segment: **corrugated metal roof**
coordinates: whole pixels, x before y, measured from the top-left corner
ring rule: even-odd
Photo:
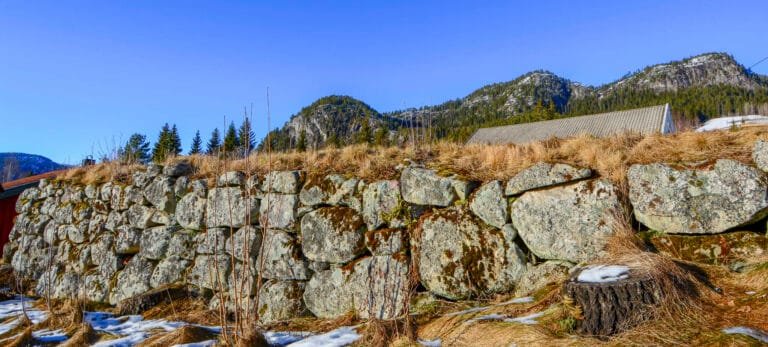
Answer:
[[[468,142],[478,144],[504,144],[511,143],[520,144],[548,139],[553,137],[564,138],[587,134],[599,137],[604,137],[627,132],[643,134],[661,133],[667,105],[659,105],[650,107],[583,116],[514,125],[478,129]]]

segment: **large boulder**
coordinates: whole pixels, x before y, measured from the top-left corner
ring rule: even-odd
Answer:
[[[418,205],[448,206],[458,199],[457,187],[464,193],[463,185],[456,185],[458,180],[451,178],[439,176],[434,170],[413,166],[409,166],[402,171],[400,182],[402,195],[404,200],[410,203]]]
[[[410,297],[411,284],[409,278],[409,264],[408,257],[401,253],[393,256],[372,256],[355,263],[353,271],[351,289],[355,310],[360,318],[367,319],[394,319],[405,313],[406,305]]]
[[[758,221],[768,214],[768,180],[760,170],[733,160],[720,159],[710,170],[678,169],[662,164],[634,165],[630,168],[628,176],[630,191],[629,195],[637,220],[653,230],[669,233],[692,234],[714,234]]]
[[[233,234],[225,243],[225,247],[228,253],[241,261],[249,260],[252,264],[257,258],[261,244],[262,235],[261,232],[252,226],[245,226]]]
[[[565,183],[576,180],[587,178],[592,176],[592,170],[585,168],[578,168],[565,164],[557,163],[553,164],[549,163],[538,163],[520,172],[507,182],[505,190],[505,194],[509,196],[513,195],[517,195],[526,191],[549,186]]]
[[[200,255],[195,258],[195,261],[187,276],[187,282],[196,286],[207,289],[220,290],[227,287],[230,273],[232,267],[231,264],[232,260],[230,256],[224,255]]]
[[[178,257],[184,259],[190,260],[194,259],[196,252],[195,232],[188,230],[181,230],[172,234],[167,246],[166,256],[171,257]]]
[[[327,270],[316,272],[309,281],[304,292],[303,297],[305,303],[308,309],[316,316],[322,318],[333,318],[338,317],[354,310],[353,296],[350,285],[351,275],[351,271],[344,270],[340,267],[332,267]]]
[[[244,173],[239,171],[230,171],[222,174],[217,178],[217,186],[222,187],[239,187],[244,185],[246,178]]]
[[[266,233],[263,243],[263,253],[259,255],[259,259],[256,264],[263,265],[262,272],[262,276],[267,279],[286,280],[308,280],[310,276],[310,271],[308,267],[308,263],[303,257],[301,253],[301,247],[295,237],[287,232],[279,230],[269,229]]]
[[[267,174],[261,188],[266,192],[272,192],[284,194],[297,194],[302,184],[303,178],[301,172],[297,171],[272,171]]]
[[[121,269],[123,265],[120,260],[114,248],[115,238],[111,233],[104,233],[93,242],[91,246],[91,250],[90,254],[91,258],[91,263],[96,265],[99,275],[104,278],[111,278],[117,271]]]
[[[211,188],[208,195],[206,214],[206,223],[209,228],[214,227],[223,227],[225,226],[237,228],[247,225],[255,224],[258,220],[259,201],[251,196],[247,196],[241,188],[237,187]]]
[[[151,275],[149,284],[151,288],[158,288],[170,284],[183,281],[186,270],[190,264],[189,260],[176,257],[177,256],[171,256],[160,261],[155,268]]]
[[[293,281],[281,281],[271,280],[264,283],[259,292],[259,305],[258,309],[260,323],[265,324],[292,319],[306,315],[307,309],[302,300],[302,296],[307,282]]]
[[[142,230],[125,225],[117,228],[114,249],[117,254],[137,254],[140,250],[140,245]]]
[[[525,273],[519,281],[518,285],[515,289],[515,297],[522,297],[535,294],[536,291],[551,285],[561,285],[568,277],[570,268],[573,267],[573,264],[561,261],[552,260],[536,265],[530,265]]]
[[[613,234],[617,223],[617,218],[622,214],[622,207],[617,196],[617,189],[607,180],[591,180],[545,190],[527,192],[511,204],[512,223],[527,246],[538,258],[570,261],[576,263],[593,259],[601,255],[608,237]]]
[[[231,228],[209,228],[206,232],[195,234],[195,244],[197,245],[196,252],[199,254],[223,254],[226,249],[226,242],[229,238],[231,234]]]
[[[504,195],[502,186],[500,181],[492,181],[482,185],[474,194],[471,199],[469,206],[471,211],[487,224],[501,229],[507,222],[509,218],[509,213],[507,200]]]
[[[123,300],[150,290],[150,279],[154,269],[154,265],[143,257],[133,256],[128,262],[123,270],[118,273],[116,283],[110,294],[109,303],[115,305]]]
[[[141,229],[145,229],[152,226],[157,225],[152,220],[153,215],[156,210],[150,207],[136,204],[131,206],[127,211],[126,217],[128,222],[132,227]],[[120,223],[117,220],[116,223]],[[115,216],[116,218],[120,216]]]
[[[399,213],[403,207],[403,201],[401,197],[399,181],[394,180],[378,181],[369,184],[363,192],[362,213],[363,219],[367,225],[369,230],[373,230],[385,225],[394,219],[398,218]]]
[[[327,207],[316,210],[305,215],[301,221],[302,249],[305,256],[309,259],[315,261],[335,263],[347,263],[363,252],[365,248],[364,234],[366,229],[362,219],[353,209],[345,207]]]
[[[298,195],[292,194],[265,193],[260,206],[261,222],[265,227],[273,229],[291,229],[295,226],[298,203]]]
[[[525,270],[526,258],[522,251],[513,241],[515,235],[507,235],[502,231],[486,225],[463,208],[454,207],[449,209],[439,210],[423,218],[417,228],[421,232],[415,253],[419,256],[419,273],[423,285],[435,294],[451,299],[463,299],[479,295],[510,291]]]
[[[175,218],[179,225],[186,229],[197,230],[202,230],[205,226],[205,219],[204,221],[207,200],[205,197],[201,197],[197,194],[186,194],[179,201],[176,209]]]
[[[173,234],[178,228],[176,227],[166,227],[156,227],[145,230],[141,233],[140,242],[140,252],[139,254],[145,258],[153,260],[158,260],[165,257],[169,242]]]
[[[768,172],[768,141],[762,140],[758,140],[760,141],[755,142],[753,149],[752,158],[755,165],[760,169],[764,171]]]
[[[176,205],[176,199],[174,187],[175,183],[172,178],[160,176],[153,180],[144,190],[144,196],[148,202],[150,202],[156,209],[170,213],[174,212]]]

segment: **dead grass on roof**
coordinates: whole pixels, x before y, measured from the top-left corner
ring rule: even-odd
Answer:
[[[267,153],[255,153],[244,159],[226,160],[211,156],[199,155],[172,158],[168,161],[190,160],[197,169],[196,177],[211,178],[224,171],[238,170],[261,176],[271,170],[304,170],[310,175],[323,175],[331,173],[346,174],[370,180],[398,178],[397,165],[409,162],[420,162],[443,173],[457,174],[471,180],[483,181],[508,179],[524,169],[538,162],[560,162],[593,169],[600,175],[618,183],[625,182],[627,169],[631,164],[656,162],[706,164],[720,158],[728,158],[750,163],[752,146],[757,139],[768,138],[768,127],[747,127],[739,129],[701,133],[689,131],[670,135],[644,135],[624,134],[606,138],[583,136],[565,139],[554,139],[523,145],[468,145],[444,142],[413,147],[371,147],[359,145],[303,152]],[[129,172],[140,169],[138,165],[128,166],[114,162],[68,170],[61,178],[83,184],[104,182],[113,179],[129,179]]]

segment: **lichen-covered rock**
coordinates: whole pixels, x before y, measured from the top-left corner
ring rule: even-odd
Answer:
[[[115,237],[110,233],[105,233],[96,239],[91,245],[91,252],[90,252],[92,264],[96,265],[99,273],[104,278],[112,278],[110,277],[123,267],[114,249]]]
[[[298,281],[279,281],[271,280],[264,283],[259,294],[259,305],[258,309],[260,323],[265,324],[296,318],[306,315],[307,310],[302,300],[302,297],[306,283]]]
[[[150,288],[158,288],[162,286],[179,282],[183,282],[186,269],[190,266],[190,261],[185,259],[179,258],[175,256],[171,256],[160,261],[155,268],[150,278]]]
[[[47,223],[43,231],[43,239],[47,244],[52,245],[58,245],[59,241],[61,241],[60,234],[58,230],[59,226],[56,222],[52,221]],[[15,237],[10,238],[15,240]]]
[[[179,225],[186,229],[197,230],[202,230],[205,225],[205,214],[207,199],[196,194],[186,194],[179,200],[176,210],[175,217]]]
[[[739,261],[748,262],[753,259],[757,259],[768,253],[768,239],[765,235],[749,231],[738,231],[712,235],[690,235],[650,234],[649,240],[659,252],[683,260],[717,265],[728,264]]]
[[[380,229],[366,232],[366,246],[373,255],[390,255],[405,251],[408,247],[408,232],[404,229]]]
[[[76,225],[66,225],[67,238],[72,242],[80,244],[88,240],[88,225],[84,223]]]
[[[109,301],[111,305],[116,305],[123,300],[147,291],[151,288],[149,284],[154,267],[152,263],[142,257],[134,256],[129,260],[124,269],[117,274],[117,281],[110,294]]]
[[[138,229],[127,226],[122,226],[117,228],[114,247],[117,254],[137,254],[140,250],[140,246],[142,230]]]
[[[302,249],[305,256],[310,260],[335,263],[344,263],[350,261],[363,252],[365,247],[364,234],[366,228],[361,218],[353,209],[344,207],[327,207],[316,210],[305,215],[301,221]]]
[[[154,179],[144,190],[144,195],[147,201],[159,210],[170,213],[174,212],[176,205],[176,200],[174,188],[175,183],[172,178],[160,176]]]
[[[174,186],[174,192],[177,198],[180,198],[187,194],[189,187],[190,182],[189,177],[185,176],[177,177]],[[179,208],[177,205],[177,209]]]
[[[504,292],[512,289],[525,270],[526,257],[513,241],[513,235],[506,235],[501,231],[484,224],[465,209],[455,207],[437,211],[423,219],[417,230],[421,230],[420,243],[416,245],[417,251],[413,253],[419,255],[419,271],[422,282],[432,293],[451,299],[463,299],[481,294]]]
[[[104,229],[111,231],[115,231],[118,226],[124,225],[129,223],[127,216],[127,212],[119,212],[113,210],[107,215],[107,219],[104,225]],[[137,224],[141,224],[142,217],[139,216],[136,222]],[[143,211],[139,212],[143,214]]]
[[[232,232],[230,228],[212,228],[202,233],[198,233],[195,237],[195,244],[197,245],[196,252],[199,254],[224,254],[226,247],[226,240],[228,239]]]
[[[302,187],[299,193],[299,200],[302,205],[307,206],[315,206],[327,203],[327,199],[333,192],[335,188],[332,182],[327,178],[316,178],[314,177],[307,180],[307,181]]]
[[[71,224],[74,222],[74,218],[73,211],[74,213],[74,208],[73,204],[69,203],[63,203],[52,211],[52,215],[53,220],[60,224]]]
[[[362,208],[362,203],[360,193],[364,187],[364,182],[356,178],[345,179],[341,177],[337,177],[334,181],[341,182],[334,185],[334,189],[327,200],[328,204],[336,206],[344,206],[349,207],[359,212]],[[334,177],[339,175],[330,175]]]
[[[189,175],[193,173],[193,168],[189,161],[185,160],[182,160],[168,165],[163,168],[163,174],[167,176],[174,177],[184,176]]]
[[[505,192],[506,196],[517,195],[526,191],[549,186],[556,185],[586,178],[592,176],[592,170],[585,168],[580,168],[560,163],[551,164],[542,162],[534,165],[520,172],[507,182]]]
[[[519,281],[518,285],[515,289],[515,297],[521,297],[528,296],[533,294],[537,291],[549,285],[556,284],[563,284],[568,277],[569,269],[574,265],[567,262],[552,260],[536,265],[530,265]]]
[[[678,170],[663,164],[634,165],[629,169],[628,177],[630,196],[636,219],[651,229],[668,233],[695,234],[714,234],[755,222],[768,215],[768,180],[763,172],[736,161],[721,159],[709,170]]]
[[[366,258],[356,263],[353,270],[351,289],[355,310],[362,319],[394,319],[405,313],[405,309],[408,302],[411,285],[409,278],[409,262],[407,257],[402,254],[391,256],[374,256]]]
[[[86,185],[84,189],[84,193],[88,199],[98,199],[99,197],[99,186],[95,185],[97,184],[90,184]]]
[[[89,235],[89,241],[92,241],[95,236],[100,234],[106,230],[106,224],[108,217],[107,215],[95,214],[88,222],[84,221],[83,224],[87,224],[87,231]]]
[[[133,185],[129,185],[124,188],[124,200],[127,205],[123,206],[123,210],[128,208],[130,204],[144,204],[148,203],[145,198],[143,192],[142,188],[137,187]]]
[[[225,248],[228,254],[232,255],[240,261],[245,261],[247,260],[253,263],[258,255],[262,236],[261,232],[252,226],[245,226],[236,231],[231,237],[225,241]]]
[[[110,205],[113,210],[122,211],[126,210],[129,206],[129,202],[126,196],[125,191],[125,187],[118,185],[113,185],[112,189],[112,193],[110,201]]]
[[[194,264],[187,275],[187,282],[201,288],[218,290],[226,288],[231,270],[231,258],[226,255],[200,255],[195,258]]]
[[[303,178],[300,171],[275,171],[267,173],[267,174],[261,188],[266,192],[272,192],[284,194],[297,194],[302,184]]]
[[[109,290],[108,286],[109,282],[109,278],[104,276],[97,272],[93,272],[85,275],[84,278],[83,287],[85,299],[91,302],[103,303],[108,301]]]
[[[349,284],[352,272],[343,270],[339,267],[332,267],[327,270],[316,272],[309,281],[304,292],[303,297],[305,303],[308,309],[316,316],[322,318],[333,318],[341,316],[354,310],[354,303],[351,288]]]
[[[403,206],[403,202],[400,192],[400,185],[398,181],[393,180],[387,181],[377,181],[369,184],[363,192],[362,213],[363,218],[369,230],[373,230],[385,225],[394,219],[399,218],[399,214]]]
[[[296,215],[298,204],[298,196],[294,194],[288,194],[266,193],[261,201],[260,208],[261,222],[265,227],[275,229],[292,229],[296,221]]]
[[[622,207],[617,197],[617,189],[607,180],[591,180],[545,190],[527,192],[514,202],[511,209],[512,223],[527,246],[535,255],[543,259],[571,261],[576,263],[593,259],[601,255],[608,237],[613,234],[619,216],[622,211]]]
[[[40,236],[30,235],[22,235],[19,241],[19,251],[15,252],[11,261],[11,265],[17,273],[30,278],[37,278],[44,271],[49,258],[49,247]]]
[[[159,210],[155,210],[152,215],[149,222],[153,225],[170,225],[175,224],[175,216],[171,215],[164,211]]]
[[[487,224],[501,229],[507,222],[509,218],[508,204],[503,192],[500,181],[491,181],[481,186],[474,194],[469,205],[472,212]]]
[[[768,141],[763,140],[759,140],[755,142],[753,147],[752,158],[755,165],[760,169],[764,171],[768,172]]]
[[[230,171],[222,174],[217,178],[217,186],[222,187],[239,187],[244,185],[246,179],[244,173],[239,171]]]
[[[178,257],[184,259],[193,260],[195,256],[197,246],[195,240],[195,232],[188,230],[181,230],[173,233],[168,242],[168,247],[166,253],[166,257]]]
[[[223,227],[225,226],[237,228],[247,225],[255,224],[258,220],[259,214],[259,201],[253,197],[248,197],[240,187],[226,187],[224,188],[214,188],[209,191],[206,209],[206,223],[209,228],[214,227]]]
[[[206,180],[202,179],[198,179],[198,180],[191,181],[189,184],[189,188],[190,192],[202,198],[206,198],[208,193],[208,189]]]
[[[155,211],[153,208],[147,206],[139,205],[132,205],[127,211],[126,217],[128,222],[132,227],[141,229],[145,229],[150,227],[156,225],[152,220],[152,217]]]
[[[400,182],[402,195],[404,200],[410,203],[420,205],[448,206],[454,202],[457,198],[456,192],[453,179],[437,175],[433,170],[411,166],[404,169],[401,174]]]
[[[164,258],[172,235],[179,228],[173,227],[156,227],[141,231],[140,242],[140,255],[148,259],[157,260]]]
[[[259,259],[257,264],[263,264],[262,274],[263,278],[281,280],[308,280],[311,273],[308,268],[308,263],[303,257],[301,253],[301,247],[294,236],[284,231],[271,229],[266,232],[264,240],[263,253],[259,255]]]

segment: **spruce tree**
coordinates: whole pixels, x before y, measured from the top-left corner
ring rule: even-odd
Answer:
[[[145,135],[134,133],[129,138],[124,147],[118,149],[118,157],[121,162],[128,163],[141,163],[143,164],[148,162],[150,158],[149,152],[150,150],[150,145]]]
[[[362,144],[370,144],[372,140],[372,133],[371,128],[369,122],[369,117],[366,116],[363,120],[361,126],[360,130],[358,134],[357,143]]]
[[[221,146],[221,142],[219,130],[218,128],[215,128],[212,133],[207,145],[206,153],[209,155],[214,155],[218,154],[219,151]]]
[[[195,135],[192,141],[191,148],[189,154],[192,155],[201,153],[202,149],[202,139],[201,139],[199,130],[197,131],[196,131]]]
[[[306,150],[307,149],[306,138],[306,131],[302,129],[300,133],[299,137],[297,141],[296,148],[297,150],[302,152]]]
[[[172,146],[172,136],[170,128],[168,124],[169,123],[165,123],[161,130],[152,152],[152,160],[156,162],[163,162],[167,157],[169,153],[169,150]]]
[[[386,128],[387,127],[381,126],[376,131],[374,135],[374,144],[377,146],[383,146],[387,145],[387,138],[388,132]]]
[[[178,133],[177,126],[174,124],[172,127],[170,134],[170,146],[168,150],[168,153],[173,155],[175,156],[180,155],[182,151],[182,147],[180,137]]]
[[[231,153],[239,147],[240,143],[239,139],[237,135],[237,131],[235,127],[234,122],[231,122],[227,130],[226,134],[224,138],[223,147],[223,151],[228,154]]]
[[[243,149],[243,153],[246,155],[252,150],[253,150],[255,145],[254,136],[250,120],[246,117],[241,125],[239,129],[239,142]]]

